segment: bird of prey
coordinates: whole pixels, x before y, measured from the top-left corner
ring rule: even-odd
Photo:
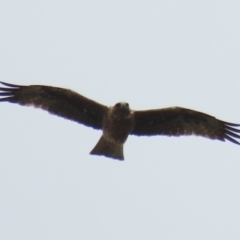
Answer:
[[[204,113],[180,107],[176,107],[139,111],[131,110],[128,103],[124,102],[120,102],[111,107],[106,106],[96,102],[68,89],[49,86],[35,85],[23,86],[0,82],[4,87],[0,87],[0,102],[9,102],[27,106],[30,105],[46,110],[51,113],[82,124],[95,129],[102,130],[102,136],[89,154],[100,155],[119,160],[124,160],[123,150],[123,146],[129,135],[130,134],[138,136],[149,136],[162,135],[171,136],[192,135],[192,134],[212,139],[217,139],[223,141],[228,140],[236,144],[240,144],[235,138],[240,138],[240,130],[235,127],[240,127],[240,124],[235,124],[223,121]]]

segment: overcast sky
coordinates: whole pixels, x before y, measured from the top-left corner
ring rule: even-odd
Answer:
[[[102,157],[93,156],[88,154],[101,136],[101,132],[55,116],[41,110],[2,102],[0,108],[0,240],[123,240],[144,239],[157,240],[240,239],[240,147],[230,142],[213,141],[199,137],[129,137],[124,147],[125,161],[121,162]],[[108,0],[68,1],[4,1],[0,2],[0,80],[17,84],[42,84],[70,88],[109,107],[119,101],[127,101],[134,110],[180,106],[204,112],[230,122],[240,123],[240,1],[141,0],[113,1]]]

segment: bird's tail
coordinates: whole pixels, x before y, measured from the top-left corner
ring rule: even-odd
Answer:
[[[119,145],[106,140],[103,136],[99,139],[99,140],[95,147],[93,149],[90,153],[90,154],[95,155],[101,155],[112,158],[119,160],[124,160],[123,151],[123,145]]]

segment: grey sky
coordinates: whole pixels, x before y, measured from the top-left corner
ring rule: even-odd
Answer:
[[[228,142],[213,141],[195,136],[178,138],[158,137],[129,137],[125,145],[125,162],[120,162],[88,154],[100,137],[101,132],[49,114],[44,111],[1,102],[0,109],[1,147],[0,166],[0,239],[9,240],[90,239],[95,240],[161,239],[165,240],[194,239],[240,239],[240,147]],[[240,123],[240,30],[240,1],[147,1],[141,0],[101,1],[91,0],[87,1],[0,1],[0,80],[18,84],[43,84],[69,88],[106,105],[112,105],[119,101],[128,101],[132,109],[143,109],[181,106],[205,112],[226,121]]]

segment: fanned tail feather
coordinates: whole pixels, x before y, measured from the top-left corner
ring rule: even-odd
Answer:
[[[112,158],[119,160],[124,160],[123,151],[123,145],[119,145],[111,142],[106,139],[102,136],[99,140],[95,147],[93,149],[90,153],[90,154],[95,155],[101,155]]]

